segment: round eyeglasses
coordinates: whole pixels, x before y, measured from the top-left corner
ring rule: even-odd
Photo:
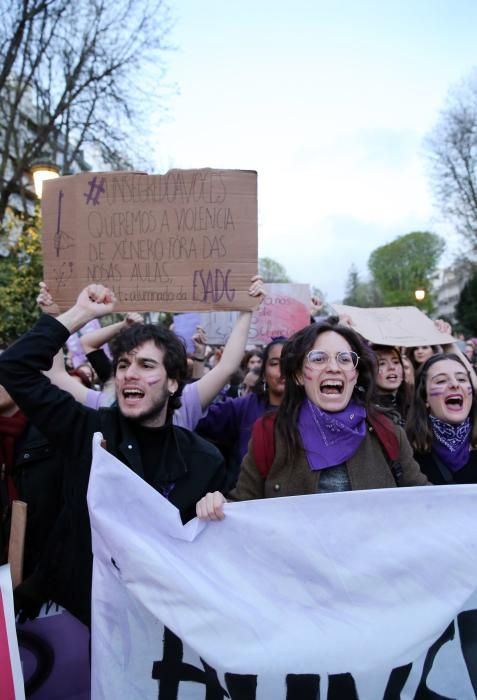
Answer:
[[[359,356],[353,351],[342,351],[334,354],[334,358],[338,367],[345,370],[349,370],[357,367],[359,360]],[[306,358],[308,362],[312,367],[323,368],[327,366],[333,356],[324,351],[316,350],[312,350],[306,354]]]

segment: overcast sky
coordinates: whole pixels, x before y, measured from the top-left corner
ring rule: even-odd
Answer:
[[[283,264],[294,281],[319,285],[330,302],[342,298],[350,265],[354,262],[365,278],[367,259],[374,248],[412,230],[430,230],[449,236],[452,230],[442,222],[432,202],[423,154],[423,139],[435,123],[450,88],[477,66],[477,2],[469,0],[292,0],[169,0],[176,20],[170,41],[178,48],[167,55],[167,82],[176,83],[180,92],[168,101],[169,118],[154,122],[157,170],[205,167],[251,169],[258,171],[259,255],[272,257]],[[456,246],[451,242],[448,260]]]

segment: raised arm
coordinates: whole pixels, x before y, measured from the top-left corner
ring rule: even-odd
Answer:
[[[90,321],[96,318],[100,318],[113,312],[116,301],[114,293],[108,288],[98,284],[91,284],[80,292],[75,304],[69,309],[57,317],[57,320],[69,331],[70,335],[79,330]]]
[[[197,381],[197,388],[202,409],[206,408],[213,400],[229,380],[230,376],[236,371],[240,364],[246,347],[252,316],[252,311],[241,312],[233,328],[222,354],[220,361],[206,374]],[[249,294],[257,299],[257,307],[265,296],[265,290],[262,278],[258,276],[252,277]]]
[[[48,439],[55,441],[58,446],[70,453],[84,449],[84,428],[89,433],[97,429],[98,413],[80,405],[70,394],[53,385],[42,373],[51,368],[54,357],[62,347],[70,334],[92,319],[113,312],[115,299],[111,291],[100,285],[90,285],[81,292],[74,306],[56,319],[44,314],[30,331],[0,355],[0,381],[21,409]]]
[[[135,323],[143,323],[144,320],[141,314],[135,313],[128,313],[124,319],[120,321],[103,327],[85,334],[80,337],[80,342],[82,346],[84,353],[87,354],[100,348],[111,340],[123,329]]]
[[[68,374],[65,367],[64,360],[63,351],[59,350],[54,357],[51,368],[43,372],[50,380],[55,385],[61,389],[68,392],[79,402],[85,405],[96,405],[97,401],[94,401],[94,394],[100,394],[100,392],[94,392],[94,390],[88,389],[81,383]],[[58,320],[59,309],[53,300],[45,283],[41,281],[39,294],[37,298],[37,302],[43,312],[49,315],[56,316]]]

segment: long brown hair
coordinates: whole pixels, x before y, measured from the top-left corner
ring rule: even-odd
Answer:
[[[403,361],[399,349],[393,346],[373,344],[371,347],[376,357],[376,372],[379,373],[379,353],[394,355],[399,361],[402,368],[403,378],[401,383],[396,392],[396,407],[403,419],[405,420],[411,404],[412,402],[412,388],[405,382],[405,371]],[[382,391],[377,384],[376,390],[379,404],[380,395]]]
[[[301,372],[306,355],[312,348],[318,336],[325,332],[331,331],[339,334],[348,342],[352,350],[357,353],[360,359],[357,367],[358,373],[358,379],[354,394],[355,399],[365,406],[368,412],[372,412],[375,399],[375,393],[374,358],[359,335],[348,326],[340,325],[337,317],[330,317],[321,322],[310,324],[293,335],[283,346],[280,360],[282,375],[285,379],[285,390],[283,400],[278,411],[277,420],[277,429],[285,440],[287,456],[287,460],[292,461],[296,458],[300,447],[300,440],[297,426],[299,410],[306,396],[304,387],[298,383],[298,378]]]
[[[416,374],[416,385],[414,400],[409,411],[406,430],[410,443],[416,451],[423,453],[431,451],[433,436],[432,427],[427,406],[427,391],[426,387],[428,374],[430,369],[436,362],[446,360],[452,360],[458,362],[465,370],[472,386],[471,378],[467,368],[459,356],[455,354],[438,353],[430,357]],[[470,415],[472,423],[471,442],[472,447],[477,447],[477,414],[475,400],[475,392],[473,392],[473,400]]]

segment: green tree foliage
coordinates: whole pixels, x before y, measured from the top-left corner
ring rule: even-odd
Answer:
[[[288,283],[292,281],[283,265],[269,257],[259,258],[259,271],[265,283]]]
[[[36,303],[36,299],[38,292],[38,284],[42,278],[42,261],[41,244],[37,220],[24,223],[23,229],[16,242],[10,246],[9,253],[6,257],[0,257],[0,307],[2,311],[0,315],[0,346],[5,347],[15,340],[30,327],[39,316],[39,310]]]
[[[470,336],[477,337],[477,269],[468,280],[463,288],[458,302],[456,306],[456,317],[459,324],[466,337]]]
[[[432,284],[431,280],[445,247],[444,241],[438,235],[428,232],[413,232],[398,237],[390,243],[380,247],[373,251],[368,261],[368,265],[382,299],[382,305],[387,306],[413,305],[416,303],[414,293],[417,288],[424,288],[426,292],[426,297],[419,307],[431,313],[433,307]]]
[[[359,307],[378,307],[382,305],[381,298],[379,293],[373,280],[367,281],[362,281],[354,263],[349,270],[345,296],[343,300],[343,304]]]

